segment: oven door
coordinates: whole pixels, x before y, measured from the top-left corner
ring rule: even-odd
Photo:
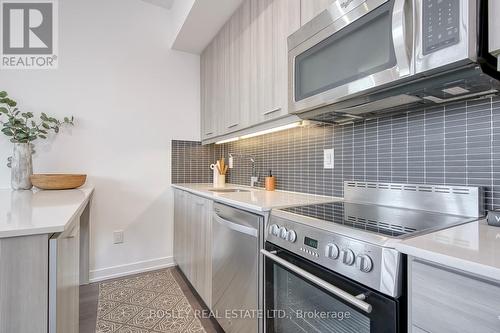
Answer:
[[[413,38],[413,1],[399,0],[354,0],[341,2],[337,1],[326,10],[289,37],[289,107],[291,113],[300,113],[342,101],[399,80],[412,74]]]
[[[382,332],[387,333],[403,331],[403,321],[400,317],[404,311],[402,299],[396,300],[376,292],[293,254],[266,241],[265,250],[260,250],[265,257],[265,320],[266,333],[320,332],[366,333]]]

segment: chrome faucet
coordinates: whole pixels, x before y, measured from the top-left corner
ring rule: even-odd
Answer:
[[[233,168],[233,157],[245,158],[246,159],[250,160],[251,164],[251,169],[252,171],[250,181],[250,186],[254,188],[255,184],[259,182],[259,178],[256,166],[256,161],[254,157],[255,156],[242,154],[233,153],[229,153],[229,168]]]

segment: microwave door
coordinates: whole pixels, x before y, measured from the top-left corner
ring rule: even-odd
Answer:
[[[398,0],[367,0],[334,21],[327,27],[311,36],[289,51],[289,70],[290,108],[292,113],[299,113],[339,102],[389,84],[412,74],[413,34],[413,14],[412,1]],[[328,10],[332,11],[339,6],[333,4]],[[324,14],[319,18],[324,23]],[[331,13],[332,19],[337,14]],[[305,35],[299,30],[300,35]]]

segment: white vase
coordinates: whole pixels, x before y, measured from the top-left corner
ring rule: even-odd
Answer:
[[[32,145],[29,143],[14,143],[14,147],[11,162],[11,186],[13,190],[28,190],[32,188],[32,184],[30,178],[33,173],[32,166]]]

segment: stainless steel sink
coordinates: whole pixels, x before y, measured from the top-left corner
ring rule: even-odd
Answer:
[[[243,189],[231,188],[223,188],[219,189],[213,188],[212,189],[208,189],[208,191],[220,193],[226,193],[243,192],[250,192],[250,190]]]

